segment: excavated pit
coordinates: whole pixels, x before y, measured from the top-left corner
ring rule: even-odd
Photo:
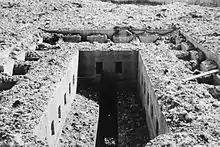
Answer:
[[[91,97],[88,95],[98,95],[98,99],[92,99],[99,103],[99,117],[96,140],[96,147],[111,146],[111,147],[118,146],[137,146],[135,145],[143,146],[152,138],[153,134],[147,129],[152,126],[147,124],[147,120],[151,120],[151,118],[146,118],[146,111],[144,107],[142,107],[146,104],[142,104],[143,95],[139,93],[137,75],[138,77],[138,51],[115,51],[80,51],[79,59],[78,82],[78,93],[82,89],[93,89],[92,93],[82,94],[86,97]],[[156,135],[159,135],[158,121],[157,124],[156,131]],[[151,111],[151,117],[154,117],[153,110]],[[160,111],[159,107],[154,109]],[[146,84],[142,86],[145,86],[149,83],[144,83]],[[152,131],[155,128],[151,128]]]
[[[144,53],[139,52],[138,49],[124,49],[118,46],[101,48],[95,47],[95,43],[94,46],[80,49],[78,71],[78,89],[93,89],[97,99],[95,100],[99,105],[99,120],[97,126],[96,143],[95,147],[110,146],[143,146],[150,140],[161,134],[168,133],[169,131],[167,124],[159,105],[155,93],[153,84],[151,82],[152,78],[147,75],[150,69],[146,68],[144,57]],[[175,49],[179,51],[178,58],[186,61],[186,65],[189,64],[190,69],[193,74],[197,74],[219,68],[218,66],[212,58],[208,57],[206,52],[194,44],[183,35],[177,36],[176,35],[167,42],[174,46]],[[106,43],[108,37],[109,39],[115,43],[128,43],[135,38],[130,31],[123,27],[118,34],[111,30],[102,30],[98,32],[89,30],[82,32],[78,30],[73,30],[74,34],[67,36],[61,36],[64,42],[94,42]],[[203,83],[213,85],[218,85],[219,82],[216,83],[216,75],[210,75],[192,79],[199,83]],[[144,38],[144,39],[138,36],[140,42],[159,44],[155,42],[158,38],[151,40],[152,36]],[[218,97],[219,86],[217,87],[214,91]],[[61,33],[58,31],[50,30],[46,32]],[[104,35],[102,34],[107,31],[111,35]],[[76,35],[77,31],[83,33],[80,35]],[[92,94],[87,94],[90,99]],[[164,70],[164,74],[169,71]],[[83,97],[87,97],[84,93]]]

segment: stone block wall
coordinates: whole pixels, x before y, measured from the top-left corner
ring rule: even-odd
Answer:
[[[160,107],[158,103],[157,97],[155,94],[153,86],[149,77],[147,74],[147,71],[142,58],[142,54],[140,50],[138,58],[138,80],[137,78],[138,90],[139,96],[142,102],[142,105],[145,111],[146,119],[147,124],[149,133],[150,139],[152,139],[160,134],[167,133],[169,130],[164,117],[161,111]]]
[[[54,94],[54,96],[49,102],[47,109],[42,116],[40,122],[36,127],[34,131],[34,135],[35,133],[39,138],[47,140],[49,146],[52,147],[56,147],[58,144],[59,138],[68,113],[70,109],[71,104],[76,95],[77,82],[78,66],[78,61],[79,53],[77,50],[77,52],[73,57],[70,63],[69,64],[69,69],[68,69],[66,74],[63,78],[61,82],[57,85],[57,88]]]

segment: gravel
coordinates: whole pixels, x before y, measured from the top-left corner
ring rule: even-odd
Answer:
[[[144,116],[145,116],[140,100],[136,95],[136,93],[131,91],[119,91],[121,92],[117,92],[118,106],[118,146],[124,147],[126,146],[130,146],[143,147],[149,140],[148,132],[147,127],[146,121]]]

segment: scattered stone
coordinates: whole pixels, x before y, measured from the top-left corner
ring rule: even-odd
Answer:
[[[0,73],[4,73],[10,76],[12,75],[13,71],[13,69],[15,61],[13,59],[9,58],[0,58]]]
[[[53,45],[55,45],[58,41],[60,37],[58,35],[54,34],[43,34],[42,38],[43,36],[43,42],[46,43]]]
[[[187,61],[190,60],[190,56],[189,52],[185,51],[182,51],[178,53],[177,52],[176,56],[179,60],[180,59]]]
[[[67,36],[62,36],[63,41],[66,42],[74,42],[72,43],[80,42],[82,39],[80,35],[65,35]]]
[[[107,35],[89,35],[91,36],[87,36],[87,39],[88,41],[93,43],[94,42],[102,43],[106,43],[108,38],[107,39]]]
[[[46,43],[38,43],[37,46],[36,50],[38,51],[42,50],[43,51],[51,49],[56,49],[60,48],[59,44],[55,45],[53,45]]]
[[[193,71],[194,71],[194,70],[199,68],[199,62],[196,60],[191,60],[190,59],[189,64],[188,68]]]
[[[201,62],[205,60],[206,58],[205,54],[200,50],[193,50],[189,51],[190,55],[190,59],[193,60],[197,60],[195,61]]]
[[[36,61],[40,59],[42,57],[35,51],[28,51],[27,53],[26,51],[25,61]]]
[[[212,96],[216,99],[220,101],[220,85],[216,85],[218,86],[214,86],[214,87],[209,90],[211,91],[209,91]]]
[[[209,71],[214,69],[218,69],[218,66],[216,62],[212,60],[208,59],[206,60],[201,62],[200,66],[200,70],[203,71]]]
[[[191,43],[187,42],[182,42],[181,45],[181,49],[185,51],[195,50],[193,49],[195,49],[193,45]]]
[[[121,29],[123,30],[116,30],[118,31],[114,34],[116,35],[113,35],[113,42],[118,43],[128,43],[134,39],[134,38],[133,34],[129,31],[125,29]]]
[[[139,40],[144,43],[152,43],[156,42],[159,38],[159,36],[154,34],[150,34],[150,33],[145,32],[140,35],[138,35]]]

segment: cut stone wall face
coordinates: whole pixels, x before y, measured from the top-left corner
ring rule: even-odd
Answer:
[[[76,95],[77,80],[78,64],[78,59],[79,55],[78,50],[77,52],[73,57],[69,65],[69,70],[68,68],[67,73],[60,83],[57,86],[57,88],[54,94],[54,98],[51,99],[48,105],[47,109],[41,117],[40,122],[36,127],[34,130],[34,134],[38,136],[40,138],[44,140],[46,139],[47,140],[50,147],[55,147],[57,146],[59,142],[59,138],[68,113],[70,109],[71,105],[72,102]]]
[[[160,109],[160,107],[158,103],[157,98],[154,92],[154,89],[151,83],[150,79],[147,74],[147,71],[142,58],[141,51],[139,52],[138,61],[138,77],[137,81],[139,97],[141,98],[142,103],[144,110],[145,108],[146,120],[149,132],[150,139],[152,139],[158,135],[161,134],[169,132],[169,130],[164,117]]]
[[[100,78],[100,74],[98,69],[97,71],[96,69],[99,65],[102,71],[107,71],[112,73],[116,73],[116,76],[117,80],[125,80],[129,80],[128,82],[132,83],[136,81],[137,67],[137,51],[119,51],[121,50],[113,51],[109,51],[111,50],[105,51],[96,50],[94,51],[80,51],[79,64],[79,77],[87,77],[85,81],[90,81],[95,83],[99,82]],[[121,67],[120,72],[116,71],[116,65],[117,63],[121,63]],[[121,87],[125,83],[119,82],[117,82],[118,86]],[[102,65],[101,67],[98,63],[99,63],[103,64]],[[91,81],[87,79],[90,77]]]

